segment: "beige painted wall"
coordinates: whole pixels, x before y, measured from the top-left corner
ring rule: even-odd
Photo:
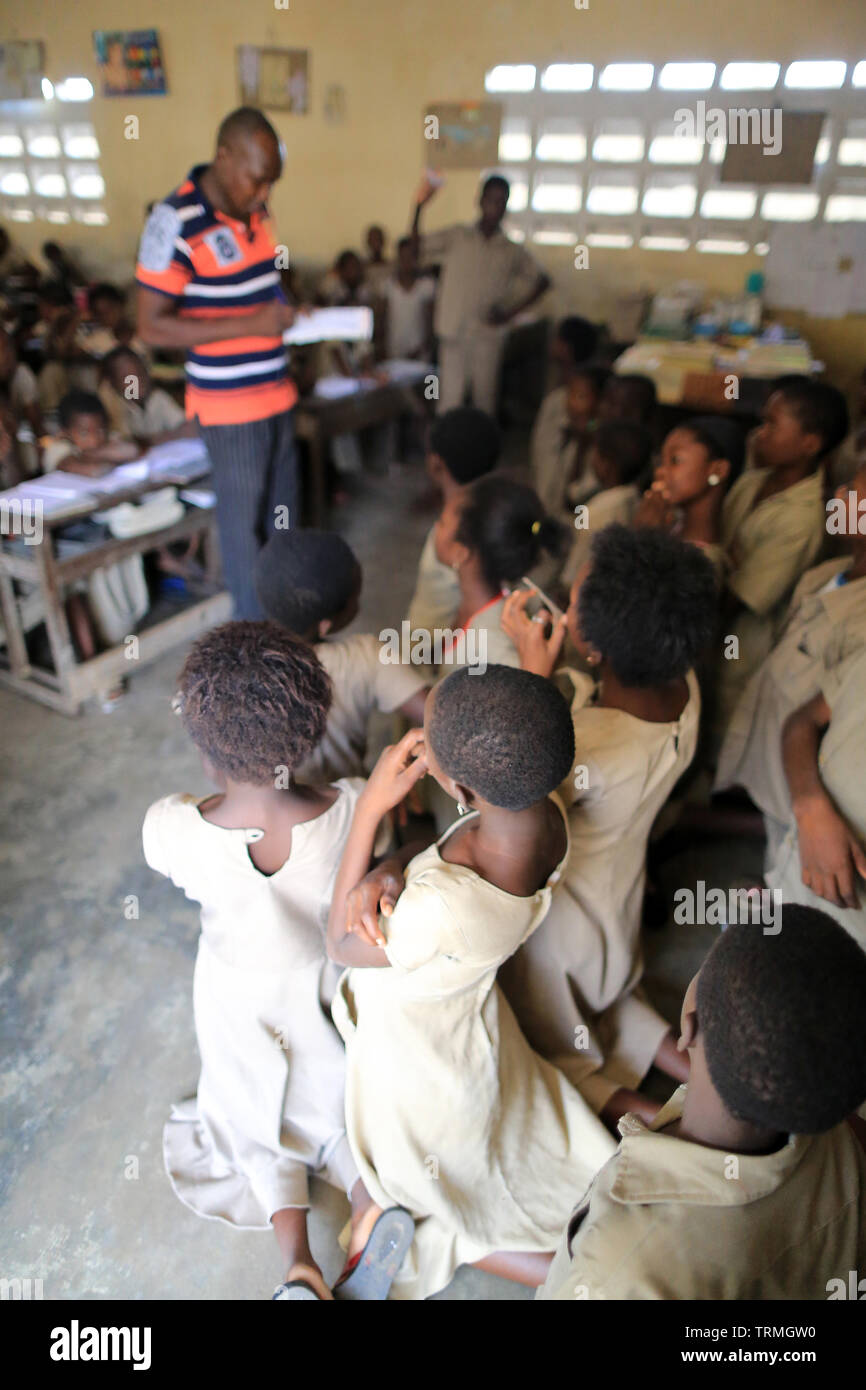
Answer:
[[[287,167],[272,202],[281,237],[298,259],[328,260],[345,245],[357,244],[365,224],[380,220],[394,236],[402,232],[423,158],[422,115],[431,101],[480,97],[486,68],[503,61],[647,59],[844,57],[866,59],[866,5],[854,0],[589,0],[589,9],[576,10],[572,0],[290,0],[285,10],[270,0],[79,0],[69,5],[52,0],[1,0],[0,31],[7,38],[43,38],[49,77],[84,73],[98,86],[91,34],[93,29],[155,27],[159,30],[170,90],[168,97],[94,99],[89,108],[101,144],[111,223],[104,229],[52,228],[53,236],[79,249],[89,269],[123,277],[130,269],[146,201],[166,194],[194,163],[209,158],[216,124],[238,102],[233,51],[242,42],[310,49],[313,113],[305,118],[271,113],[288,149]],[[759,258],[593,250],[590,270],[574,271],[569,248],[547,248],[540,254],[557,282],[550,312],[576,309],[601,317],[617,291],[642,286],[654,288],[681,278],[702,279],[713,291],[737,291]],[[866,319],[800,321],[816,349],[846,387],[866,361]],[[429,212],[430,227],[471,216],[476,175],[455,173]],[[324,88],[334,82],[346,88],[347,120],[330,126],[322,114]],[[20,244],[34,251],[49,232],[43,223],[15,228]],[[141,140],[124,140],[123,117],[139,116]]]

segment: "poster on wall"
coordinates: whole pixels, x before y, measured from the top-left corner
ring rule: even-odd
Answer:
[[[135,31],[95,31],[93,37],[97,61],[99,65],[103,96],[148,95],[165,95],[167,90],[165,74],[157,31],[153,30]]]
[[[307,50],[266,48],[244,45],[237,48],[237,68],[241,104],[279,110],[298,115],[309,114],[309,54]]]
[[[502,109],[500,102],[430,103],[423,116],[424,140],[424,163],[430,167],[438,169],[477,168],[497,165]]]
[[[44,73],[44,49],[41,41],[27,41],[0,43],[0,101],[42,99],[42,80]]]

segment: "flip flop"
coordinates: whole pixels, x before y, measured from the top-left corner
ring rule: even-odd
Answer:
[[[282,1283],[277,1286],[272,1296],[272,1301],[323,1301],[313,1287],[305,1280],[299,1279]]]
[[[335,1299],[341,1301],[386,1301],[392,1282],[400,1268],[414,1238],[414,1221],[410,1213],[402,1207],[392,1207],[383,1212],[377,1220],[363,1249],[348,1262],[333,1290]]]

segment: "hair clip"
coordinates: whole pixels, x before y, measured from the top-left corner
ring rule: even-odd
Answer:
[[[532,523],[531,532],[533,535],[537,535],[541,528],[541,520],[537,520]]]

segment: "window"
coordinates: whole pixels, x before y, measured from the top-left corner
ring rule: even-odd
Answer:
[[[592,156],[595,161],[602,162],[636,163],[643,159],[645,143],[640,125],[635,122],[620,120],[610,120],[599,125],[593,144]]]
[[[750,220],[754,215],[757,203],[757,193],[751,190],[726,188],[714,188],[706,191],[703,195],[700,208],[701,216],[707,218],[726,218],[740,220]]]
[[[648,181],[645,186],[641,207],[643,213],[648,216],[659,217],[691,217],[694,213],[697,197],[697,188],[694,183],[685,181],[676,176],[657,176]]]
[[[587,148],[586,133],[570,118],[549,118],[540,128],[534,156],[541,161],[579,163],[585,161]]]
[[[846,65],[845,61],[820,61],[797,61],[790,64],[785,72],[784,85],[788,88],[811,89],[827,89],[840,88],[845,81]]]
[[[695,165],[701,162],[705,148],[704,142],[700,137],[680,134],[673,121],[657,125],[649,147],[648,158],[651,163],[664,164],[680,164]]]
[[[681,252],[689,249],[689,238],[684,236],[646,235],[640,238],[639,244],[642,249],[649,250]]]
[[[83,104],[94,94],[88,78],[69,77],[55,87],[45,81],[43,91],[50,88],[53,95],[43,102],[9,105],[5,111],[14,111],[18,119],[7,118],[0,123],[0,216],[19,221],[43,220],[62,226],[76,220],[84,225],[103,226],[109,221],[103,205],[105,186],[99,164],[100,146],[86,109],[70,110],[70,103]]]
[[[634,245],[634,239],[631,234],[624,232],[589,232],[586,238],[586,243],[590,248],[629,249]]]
[[[838,193],[828,197],[825,209],[825,220],[834,222],[853,221],[866,221],[866,188],[861,194]]]
[[[837,162],[841,165],[849,167],[866,165],[866,121],[861,120],[849,122],[846,126],[844,136],[840,139],[837,154]]]
[[[531,91],[535,85],[536,70],[534,65],[501,65],[493,68],[485,77],[485,89],[490,92],[520,92]]]
[[[697,252],[712,254],[745,254],[749,249],[749,243],[745,240],[721,238],[704,238],[697,241],[696,246]]]
[[[542,173],[536,177],[532,197],[532,207],[534,211],[572,213],[578,211],[581,205],[581,188],[577,181],[564,175]]]
[[[587,209],[590,213],[609,215],[622,215],[635,213],[638,202],[638,188],[635,182],[609,178],[599,175],[592,180],[587,198]]]
[[[707,90],[713,85],[716,68],[713,62],[669,62],[664,65],[659,76],[658,85],[662,90],[684,91]]]
[[[792,192],[780,190],[771,190],[764,194],[761,205],[761,217],[768,220],[796,222],[811,220],[816,214],[820,200],[817,192],[810,190]]]
[[[644,91],[650,88],[653,79],[654,69],[651,63],[611,63],[602,70],[599,80],[599,88],[604,91]]]
[[[594,73],[593,64],[581,63],[579,64],[553,64],[547,67],[542,74],[541,83],[542,90],[557,92],[585,91],[591,89]]]
[[[780,64],[771,62],[733,62],[726,65],[721,75],[720,85],[723,90],[747,90],[752,91],[769,90],[775,87],[778,81]]]

